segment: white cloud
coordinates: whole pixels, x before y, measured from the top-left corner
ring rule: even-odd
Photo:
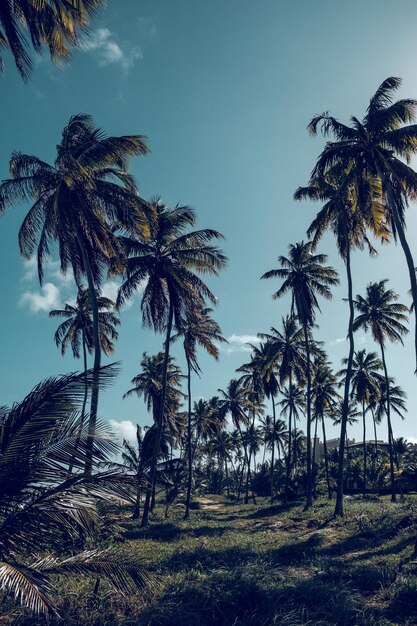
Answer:
[[[337,338],[334,340],[329,342],[329,345],[332,346],[333,346],[346,343],[347,339],[346,337],[340,337],[342,338]]]
[[[37,274],[37,260],[36,256],[33,256],[29,259],[24,259],[23,264],[23,274],[22,281],[32,281]]]
[[[142,54],[139,46],[133,46],[127,43],[122,47],[116,40],[115,35],[107,28],[100,28],[90,33],[89,37],[84,40],[81,47],[84,51],[91,52],[95,55],[99,66],[116,65],[120,65],[124,71],[128,71],[135,63],[138,60],[142,59]]]
[[[60,290],[52,283],[48,282],[42,287],[40,291],[25,291],[20,298],[20,304],[23,306],[28,305],[31,311],[35,313],[42,311],[48,311],[60,307]]]
[[[329,342],[330,347],[331,346],[335,346],[343,344],[345,344],[349,341],[347,337],[341,337]],[[366,341],[365,335],[362,334],[362,335],[354,337],[355,346],[362,345],[364,345]]]
[[[124,439],[132,443],[136,443],[136,425],[134,425],[132,421],[128,420],[124,420],[120,422],[113,420],[109,420],[110,427],[116,438],[122,442]]]
[[[218,345],[221,351],[228,354],[236,352],[251,352],[252,348],[247,344],[254,344],[256,345],[260,343],[260,339],[254,335],[241,335],[234,333],[228,337],[228,344],[224,344]]]

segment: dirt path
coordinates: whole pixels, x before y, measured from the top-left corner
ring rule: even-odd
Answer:
[[[223,508],[224,508],[224,504],[220,502],[215,501],[208,498],[197,498],[197,501],[200,503],[202,510],[219,510]]]

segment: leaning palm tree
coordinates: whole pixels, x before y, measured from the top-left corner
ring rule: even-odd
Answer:
[[[36,53],[41,53],[44,46],[48,47],[52,59],[56,61],[65,60],[69,57],[70,47],[78,44],[80,32],[85,31],[91,18],[99,7],[104,6],[104,0],[10,0],[5,0],[0,6],[0,48],[8,49],[11,53],[18,71],[22,78],[26,81],[33,67],[33,63],[30,52],[31,46]],[[0,56],[0,72],[4,66],[2,56]]]
[[[126,173],[126,159],[131,156],[147,154],[148,149],[142,136],[106,137],[100,129],[95,127],[90,116],[81,114],[72,117],[63,132],[61,141],[57,148],[57,157],[53,166],[34,156],[13,153],[10,163],[11,179],[4,181],[0,187],[0,207],[25,201],[33,203],[19,231],[19,242],[21,254],[26,258],[31,258],[37,249],[38,275],[42,285],[44,268],[52,253],[51,246],[57,243],[61,272],[73,271],[77,286],[81,286],[83,278],[87,278],[92,313],[94,349],[94,371],[98,372],[101,364],[101,351],[98,308],[96,295],[104,269],[111,258],[123,250],[114,232],[114,222],[125,228],[145,228],[145,214],[149,206],[140,200],[132,177]],[[89,424],[90,434],[94,434],[98,406],[99,390],[97,382],[92,388]],[[87,461],[86,472],[91,474],[91,462]]]
[[[347,277],[349,312],[348,330],[349,352],[346,375],[344,379],[344,394],[343,398],[344,416],[341,423],[340,448],[337,483],[335,514],[343,515],[343,491],[344,447],[347,425],[351,374],[354,351],[354,340],[353,325],[354,315],[351,264],[351,254],[353,249],[362,249],[366,243],[371,256],[376,253],[367,236],[368,230],[383,241],[388,240],[389,233],[384,222],[384,209],[377,197],[373,180],[354,163],[344,168],[339,164],[323,174],[319,172],[306,187],[300,187],[294,194],[295,200],[308,199],[325,203],[308,228],[307,235],[313,237],[313,247],[315,248],[326,231],[330,230],[335,237],[339,253],[345,264]]]
[[[335,139],[327,143],[317,162],[313,172],[314,177],[324,175],[336,165],[345,169],[356,168],[359,178],[371,176],[379,188],[379,192],[372,194],[380,198],[385,208],[385,218],[394,236],[399,238],[407,263],[416,318],[415,329],[415,355],[417,364],[417,282],[413,257],[405,233],[405,210],[409,200],[417,198],[417,174],[409,164],[412,157],[417,151],[417,124],[409,124],[416,119],[417,99],[404,99],[393,102],[394,92],[401,86],[401,78],[389,77],[382,82],[371,99],[365,115],[361,121],[355,117],[351,117],[351,127],[343,124],[327,113],[314,117],[309,126],[310,132],[315,134],[320,126],[325,136],[330,135]]]
[[[313,242],[300,242],[289,246],[289,257],[280,256],[278,260],[282,268],[269,271],[262,276],[263,279],[274,278],[279,278],[284,281],[278,291],[273,294],[273,298],[276,299],[289,292],[292,296],[292,309],[296,310],[298,319],[303,329],[306,359],[307,397],[307,490],[306,509],[312,507],[312,476],[311,453],[311,374],[310,351],[310,331],[314,324],[316,315],[316,309],[320,310],[317,298],[317,294],[329,300],[332,296],[330,287],[337,285],[339,281],[337,272],[331,267],[326,265],[327,255],[313,253]]]
[[[378,396],[379,392],[380,376],[379,372],[383,367],[382,361],[380,360],[375,352],[367,352],[363,349],[355,353],[352,365],[352,382],[351,397],[355,402],[361,406],[362,414],[363,436],[363,492],[365,495],[366,489],[367,465],[366,425],[366,413],[369,406]],[[341,370],[340,374],[347,376],[346,370]],[[347,359],[343,359],[342,363],[347,364]]]
[[[151,483],[154,484],[160,435],[162,431],[166,389],[166,378],[173,325],[178,330],[182,328],[188,312],[197,306],[203,308],[207,299],[216,305],[217,299],[198,274],[217,275],[226,265],[227,259],[219,248],[210,242],[224,237],[213,229],[190,230],[196,223],[195,213],[190,207],[177,205],[172,210],[158,200],[152,203],[153,214],[150,223],[150,234],[145,238],[138,229],[135,236],[119,238],[125,252],[113,269],[122,273],[125,279],[118,292],[117,304],[120,306],[144,285],[141,306],[143,324],[152,328],[157,332],[165,332],[163,383],[157,423],[158,433],[151,470]],[[142,525],[147,527],[150,501],[147,493],[143,512]]]
[[[80,286],[75,304],[65,303],[64,308],[50,311],[49,316],[64,319],[55,332],[54,338],[56,345],[61,347],[61,353],[63,357],[70,345],[74,358],[80,358],[80,348],[82,348],[84,372],[86,373],[88,368],[87,359],[87,353],[92,354],[94,350],[94,340],[91,304],[88,290]],[[120,318],[114,311],[115,303],[108,298],[101,296],[98,291],[97,300],[99,323],[99,332],[101,349],[106,356],[113,354],[114,350],[114,342],[119,337],[116,328],[120,323]],[[81,413],[84,418],[88,394],[87,384]]]
[[[295,317],[288,315],[282,318],[281,331],[271,326],[270,333],[259,333],[259,337],[267,340],[268,351],[268,355],[266,363],[262,369],[262,375],[269,372],[271,367],[278,366],[278,376],[281,387],[288,381],[289,388],[293,389],[293,381],[300,385],[304,384],[306,364],[305,359],[305,346],[303,336],[303,331]],[[288,453],[286,459],[286,476],[284,496],[284,502],[288,501],[289,488],[291,469],[292,444],[291,440],[293,427],[292,423],[293,413],[293,403],[290,403],[288,413]]]
[[[78,576],[89,573],[105,579],[116,589],[124,593],[146,584],[147,576],[135,559],[127,559],[113,550],[91,549],[68,557],[62,554],[66,545],[74,545],[74,539],[94,538],[97,518],[96,501],[117,501],[131,503],[133,494],[132,485],[119,472],[109,471],[95,473],[94,477],[87,477],[83,471],[90,448],[88,443],[91,438],[86,428],[79,434],[80,420],[77,410],[84,393],[84,375],[70,374],[47,380],[36,386],[22,402],[14,404],[11,409],[3,408],[0,417],[0,480],[2,487],[0,506],[0,589],[14,595],[16,600],[34,612],[46,616],[59,614],[52,598],[53,589],[50,577],[54,575]],[[97,467],[106,462],[117,449],[104,425],[98,421],[93,441],[93,462]],[[100,382],[105,387],[114,376],[114,367],[105,367],[99,371]],[[94,384],[95,373],[90,370],[87,374],[89,387]],[[68,476],[67,464],[73,458],[74,473]]]
[[[198,374],[201,372],[197,359],[197,346],[204,348],[210,356],[218,360],[219,356],[219,349],[217,344],[227,342],[223,336],[219,325],[210,315],[213,309],[207,308],[197,307],[187,309],[186,316],[182,326],[178,330],[178,334],[173,336],[173,341],[181,336],[183,339],[183,344],[187,365],[188,409],[187,428],[188,472],[186,504],[184,519],[188,519],[190,514],[190,507],[193,476],[192,461],[192,452],[193,448],[192,439],[192,410],[191,387],[191,375],[192,371]]]
[[[407,315],[408,307],[397,302],[398,296],[393,290],[385,288],[387,280],[383,280],[377,283],[368,284],[365,297],[357,294],[354,304],[358,314],[354,322],[354,330],[363,329],[370,330],[374,340],[380,347],[385,380],[387,421],[388,425],[388,437],[390,460],[391,490],[391,496],[393,503],[396,499],[394,485],[393,438],[389,394],[390,386],[385,354],[385,342],[387,338],[393,342],[403,342],[402,337],[409,332],[404,323],[408,321]]]

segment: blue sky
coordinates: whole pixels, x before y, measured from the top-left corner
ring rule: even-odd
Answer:
[[[91,36],[64,69],[53,66],[46,56],[38,59],[29,86],[23,85],[9,59],[0,81],[2,115],[0,119],[0,178],[7,178],[9,157],[13,150],[31,153],[51,162],[63,127],[73,113],[88,112],[108,134],[146,134],[152,153],[131,163],[131,170],[137,177],[143,197],[159,194],[168,204],[187,203],[197,209],[200,226],[218,229],[226,236],[224,247],[230,259],[229,269],[209,284],[221,300],[216,316],[230,342],[217,364],[201,354],[202,378],[193,382],[195,397],[210,397],[234,375],[234,369],[249,359],[245,341],[277,324],[288,309],[288,300],[271,301],[278,284],[259,280],[260,275],[277,265],[277,256],[286,253],[288,244],[305,238],[305,230],[319,208],[309,203],[294,203],[291,196],[298,186],[305,183],[323,144],[322,138],[310,138],[305,128],[313,115],[328,110],[345,122],[352,113],[361,117],[374,90],[389,75],[401,76],[404,81],[398,96],[417,97],[417,5],[414,0],[291,1],[155,0],[110,2],[91,25]],[[81,367],[69,354],[63,359],[52,341],[56,323],[46,312],[75,296],[71,279],[60,277],[57,262],[51,265],[43,292],[39,287],[32,267],[19,257],[16,233],[28,207],[18,206],[7,210],[0,220],[2,306],[0,312],[1,328],[0,405],[19,400],[42,378]],[[137,399],[121,400],[137,370],[142,352],[159,350],[163,339],[140,327],[139,298],[124,310],[115,359],[122,361],[122,371],[114,387],[101,398],[100,413],[116,422],[149,423],[143,403]],[[331,303],[323,303],[317,338],[324,340],[336,370],[346,352],[347,317],[344,272],[331,237],[325,237],[320,249],[342,274],[342,282]],[[407,304],[408,277],[402,250],[390,244],[373,260],[363,253],[353,255],[354,293],[362,292],[369,281],[386,278]],[[407,421],[394,421],[394,433],[417,441],[416,402],[412,341],[407,338],[405,348],[388,346],[388,368],[409,394]],[[411,205],[407,217],[409,241],[417,258],[417,208]],[[369,336],[358,335],[359,346],[374,349]],[[114,294],[115,284],[105,284],[107,294]],[[174,350],[182,364],[180,344]],[[359,426],[350,432],[359,439]],[[385,425],[379,431],[385,439]]]

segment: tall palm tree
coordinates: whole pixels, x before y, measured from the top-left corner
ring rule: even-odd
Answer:
[[[339,253],[345,264],[347,277],[349,312],[348,330],[349,352],[346,375],[344,379],[343,413],[344,417],[341,422],[340,443],[335,512],[336,515],[343,515],[343,491],[344,445],[347,427],[351,373],[354,351],[354,340],[353,325],[354,315],[351,264],[351,253],[353,249],[362,249],[366,243],[370,254],[377,254],[367,236],[367,229],[383,241],[387,241],[389,233],[384,222],[384,209],[375,192],[373,180],[359,168],[355,162],[344,167],[339,164],[323,173],[319,171],[306,187],[301,187],[293,194],[296,200],[308,199],[325,202],[306,232],[312,238],[314,249],[328,229],[335,237]]]
[[[366,487],[367,464],[366,427],[366,412],[368,407],[375,398],[378,397],[379,391],[380,377],[379,372],[383,367],[382,362],[374,351],[368,353],[363,349],[355,352],[352,367],[352,381],[351,398],[361,406],[362,413],[363,435],[363,492],[365,495]],[[341,370],[340,374],[346,375],[346,370]],[[343,359],[342,363],[347,364],[347,359]]]
[[[358,314],[354,322],[354,330],[362,329],[366,331],[370,330],[374,340],[380,347],[385,380],[386,398],[386,408],[388,427],[388,437],[390,460],[391,490],[391,496],[393,503],[396,499],[394,485],[393,438],[390,405],[390,386],[385,354],[385,342],[387,338],[393,342],[403,342],[402,337],[409,332],[404,323],[408,321],[407,314],[409,308],[398,302],[398,295],[391,289],[385,289],[387,279],[367,285],[365,298],[357,294],[354,304]]]
[[[88,370],[87,353],[92,354],[94,350],[94,339],[91,304],[88,290],[80,286],[77,296],[76,303],[72,304],[65,303],[64,309],[51,310],[48,316],[65,320],[57,328],[54,337],[57,347],[61,346],[61,353],[63,357],[70,345],[74,358],[80,358],[80,347],[82,347],[84,373]],[[99,321],[99,331],[101,350],[108,356],[114,353],[114,342],[119,337],[116,328],[120,323],[120,319],[114,311],[115,303],[108,298],[102,296],[97,292],[97,301]],[[88,394],[86,387],[82,409],[82,416],[84,419]]]
[[[190,207],[177,205],[172,210],[156,199],[152,204],[153,215],[150,224],[150,233],[145,238],[138,230],[136,236],[125,236],[120,238],[125,254],[118,260],[122,263],[113,270],[123,272],[125,279],[118,292],[117,304],[120,306],[146,284],[143,290],[141,306],[143,324],[152,328],[157,332],[165,332],[163,387],[161,393],[160,413],[157,423],[158,433],[151,470],[151,482],[154,484],[160,436],[162,429],[166,387],[166,376],[173,325],[178,331],[182,328],[188,312],[197,307],[204,308],[206,299],[216,304],[218,300],[198,274],[216,276],[227,265],[227,258],[217,246],[211,245],[211,241],[224,238],[219,232],[211,229],[191,230],[196,222],[195,212]],[[147,493],[141,526],[147,526],[150,500]]]
[[[197,346],[203,347],[209,355],[218,360],[219,356],[219,349],[217,344],[227,342],[223,336],[219,325],[210,315],[213,309],[196,307],[187,309],[186,313],[186,317],[182,324],[177,335],[172,336],[173,341],[182,336],[183,340],[183,344],[187,365],[188,410],[187,425],[188,474],[186,504],[184,519],[188,519],[190,514],[191,493],[193,477],[192,462],[192,410],[191,387],[191,376],[192,370],[199,375],[201,371],[197,359]]]
[[[123,250],[114,232],[114,221],[125,228],[145,228],[145,217],[148,207],[139,197],[132,177],[126,173],[126,161],[128,157],[147,154],[148,149],[142,136],[106,137],[100,129],[95,127],[90,116],[81,114],[72,117],[64,129],[54,165],[50,165],[36,157],[17,153],[12,154],[10,165],[11,178],[0,185],[0,207],[25,201],[34,203],[25,218],[19,232],[20,251],[25,258],[31,258],[37,248],[38,275],[42,285],[44,267],[52,254],[51,246],[57,243],[60,260],[61,273],[65,274],[72,269],[78,287],[87,278],[93,321],[94,359],[94,371],[98,372],[101,364],[101,351],[98,309],[96,291],[100,284],[103,271],[111,258]],[[96,382],[92,390],[89,423],[90,434],[94,434],[97,417],[99,390],[97,373]],[[86,473],[91,473],[91,464],[87,458]]]
[[[413,257],[405,233],[405,210],[409,200],[417,197],[417,174],[409,164],[412,157],[417,151],[417,124],[409,124],[416,119],[417,99],[404,99],[393,102],[394,92],[401,86],[401,78],[389,77],[382,82],[371,99],[365,115],[361,121],[355,117],[351,117],[351,127],[343,124],[327,113],[314,117],[309,126],[310,132],[315,134],[320,126],[325,136],[331,135],[334,140],[327,143],[317,162],[313,172],[313,176],[323,175],[337,164],[346,169],[354,166],[361,177],[368,175],[372,177],[379,187],[378,195],[385,207],[385,218],[394,236],[399,238],[407,263],[416,318],[415,329],[415,355],[417,364],[417,282]]]
[[[293,388],[292,382],[296,381],[298,385],[303,384],[305,379],[305,348],[303,336],[303,331],[295,317],[288,315],[282,318],[281,331],[272,327],[269,334],[261,333],[258,336],[267,340],[268,352],[267,363],[262,370],[266,369],[267,373],[273,366],[278,366],[278,376],[281,387],[288,381],[290,388]],[[288,501],[289,486],[291,469],[292,441],[291,443],[293,425],[292,427],[293,409],[293,405],[291,401],[288,408],[288,452],[286,460],[286,476],[284,496],[284,502]]]
[[[316,311],[319,307],[317,296],[319,295],[330,300],[332,296],[330,287],[337,285],[339,281],[337,272],[331,267],[326,265],[327,255],[313,253],[313,245],[310,241],[305,243],[301,242],[289,246],[289,257],[280,256],[278,260],[282,268],[269,271],[262,276],[263,279],[274,278],[279,278],[284,281],[278,291],[273,294],[273,298],[276,299],[289,292],[292,296],[292,308],[295,308],[299,322],[303,328],[306,358],[307,396],[307,489],[306,510],[312,506],[312,476],[311,453],[311,373],[309,333],[315,321]]]
[[[80,32],[86,30],[90,19],[95,13],[99,7],[104,6],[104,0],[42,0],[6,0],[0,4],[0,47],[10,50],[19,73],[26,82],[33,67],[33,63],[30,52],[30,45],[36,53],[41,53],[43,46],[48,46],[52,60],[64,60],[69,57],[70,47],[77,44]],[[2,56],[0,56],[0,72],[4,65]]]

